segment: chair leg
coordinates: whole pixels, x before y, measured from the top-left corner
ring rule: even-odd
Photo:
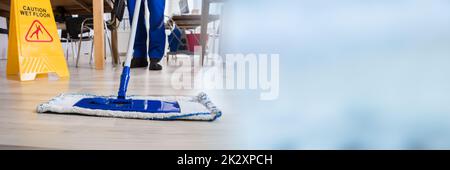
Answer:
[[[69,57],[68,56],[69,54],[68,55],[69,50],[69,46],[68,48],[69,44],[68,39],[65,43],[65,55],[67,63],[69,60],[68,61]]]
[[[108,42],[109,50],[110,48],[110,53],[112,60],[112,65],[114,66],[116,65],[114,57],[114,54],[111,37],[110,36],[112,33],[112,31],[110,31],[111,34],[108,33],[108,29],[107,24],[108,23],[104,22],[104,26],[105,38],[105,42]],[[107,51],[106,53],[106,48],[104,48],[105,52],[104,50],[105,55],[105,59],[106,61],[106,57]],[[117,62],[119,62],[118,60]]]
[[[75,61],[75,56],[77,49],[76,48],[76,44],[74,40],[75,39],[70,39],[71,48],[72,52],[72,62]]]
[[[91,65],[92,64],[93,56],[93,51],[94,43],[94,39],[92,39],[91,48],[90,55],[89,64]]]
[[[166,63],[168,67],[169,65],[169,55],[168,54],[164,57],[166,57]]]
[[[110,51],[111,54],[110,54],[112,57],[112,52],[111,48],[112,50],[111,43],[111,42],[108,35],[106,35],[105,38],[105,42],[108,42],[108,44]],[[105,57],[104,55],[105,59],[105,61],[107,56],[106,53],[107,55],[106,47],[104,49]]]
[[[108,33],[106,37],[107,37],[107,38],[110,51],[111,58],[112,57],[113,57],[113,52],[114,54],[112,44],[111,37],[109,37]],[[111,63],[114,65],[114,62]],[[114,59],[111,60],[113,61]],[[106,48],[105,49],[106,51]],[[106,52],[105,53],[106,55]]]
[[[65,54],[66,60],[68,63],[68,57],[69,47],[69,43],[68,36],[66,37],[65,48]]]
[[[79,41],[78,46],[78,50],[76,62],[76,67],[78,67],[80,57],[81,49],[82,42],[82,38],[80,38]]]

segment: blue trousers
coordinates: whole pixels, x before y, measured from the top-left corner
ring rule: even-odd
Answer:
[[[145,4],[143,0],[142,0],[137,28],[133,54],[133,58],[139,58],[148,56],[153,59],[162,59],[165,50],[166,36],[164,24],[164,18],[165,0],[148,0],[148,7],[150,14],[150,21],[145,20],[145,14],[144,10],[145,8]],[[130,16],[130,23],[132,23],[134,13],[135,5],[137,0],[127,0],[128,8]],[[149,37],[150,41],[147,49],[147,30],[144,22],[150,22]]]

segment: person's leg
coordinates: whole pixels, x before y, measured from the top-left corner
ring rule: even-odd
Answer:
[[[150,28],[149,32],[150,40],[149,47],[148,51],[151,63],[150,64],[150,69],[153,70],[160,70],[163,68],[157,63],[163,58],[165,50],[166,36],[164,22],[164,20],[165,0],[148,0],[148,6],[150,13]]]
[[[145,23],[145,15],[144,11],[145,7],[143,2],[142,1],[141,5],[137,27],[136,32],[136,36],[134,45],[133,58],[131,65],[131,68],[140,67],[146,67],[148,66],[147,57],[147,33]],[[128,2],[128,8],[130,19],[130,25],[132,24],[135,6],[137,0],[127,0]]]

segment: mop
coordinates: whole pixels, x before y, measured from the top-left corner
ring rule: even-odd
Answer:
[[[118,96],[100,96],[89,94],[63,93],[47,102],[39,105],[37,108],[38,113],[68,114],[94,116],[122,118],[156,120],[195,120],[212,121],[220,117],[222,113],[211,101],[205,93],[201,93],[196,96],[140,96],[134,95],[128,96],[126,95],[129,79],[130,81],[130,68],[134,43],[135,39],[139,13],[142,0],[137,0],[135,6],[134,15],[128,49],[125,62],[120,80],[120,84],[118,92]]]

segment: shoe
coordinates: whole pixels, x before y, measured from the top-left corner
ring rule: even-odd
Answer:
[[[149,70],[153,70],[155,71],[162,70],[162,66],[159,64],[158,64],[161,59],[154,59],[150,58],[150,63]]]
[[[133,57],[131,61],[130,68],[137,68],[146,67],[148,66],[148,62],[146,58],[144,57],[137,58]],[[123,64],[124,66],[124,63]]]

